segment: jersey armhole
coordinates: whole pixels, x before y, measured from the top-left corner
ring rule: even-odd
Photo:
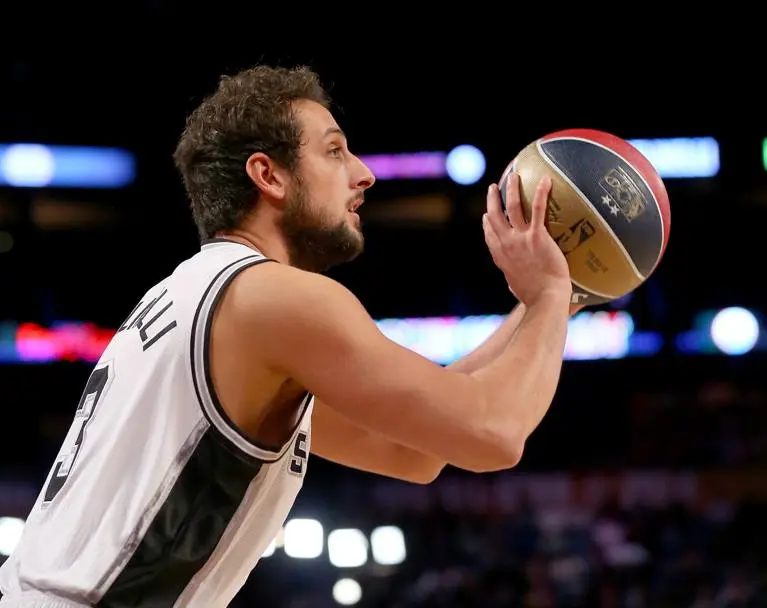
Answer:
[[[233,422],[226,413],[222,406],[213,386],[210,368],[210,335],[213,318],[219,302],[226,289],[240,272],[250,267],[274,260],[258,255],[253,255],[235,261],[228,265],[217,274],[206,289],[195,313],[191,331],[191,369],[194,388],[203,414],[215,433],[227,443],[248,457],[264,463],[275,462],[282,458],[290,443],[283,446],[279,452],[259,444],[244,434]],[[310,400],[308,395],[302,404],[302,419]]]

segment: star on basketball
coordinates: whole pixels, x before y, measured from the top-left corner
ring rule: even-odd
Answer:
[[[610,211],[613,216],[617,216],[619,209],[617,205],[612,204],[613,202],[609,195],[605,195],[601,197],[601,202],[609,207]]]

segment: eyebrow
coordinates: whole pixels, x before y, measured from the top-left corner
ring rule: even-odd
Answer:
[[[338,127],[331,127],[326,130],[324,137],[326,137],[332,134],[336,134],[341,136],[342,137],[346,138],[346,136],[342,129]]]

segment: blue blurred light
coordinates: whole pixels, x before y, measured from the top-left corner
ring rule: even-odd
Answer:
[[[716,176],[720,168],[720,154],[719,145],[716,139],[712,137],[680,137],[676,138],[640,139],[627,140],[651,163],[662,178],[704,178]]]
[[[486,168],[486,161],[482,152],[474,146],[470,145],[459,145],[449,152],[446,158],[446,170],[449,177],[455,182],[462,185],[470,185],[475,183],[481,179],[485,172]]]
[[[759,323],[753,313],[743,307],[730,307],[718,311],[711,322],[710,331],[711,339],[719,350],[728,355],[740,355],[750,352],[755,346],[759,337]]]
[[[116,148],[84,147],[19,143],[0,145],[0,185],[15,187],[103,188],[107,189],[120,188],[130,185],[136,178],[136,164],[134,156],[128,151]]]

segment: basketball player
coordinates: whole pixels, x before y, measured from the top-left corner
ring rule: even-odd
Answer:
[[[502,211],[497,185],[489,189],[483,230],[492,256],[522,305],[480,349],[446,369],[386,339],[352,293],[320,272],[358,256],[364,244],[357,211],[375,178],[348,147],[346,138],[329,111],[325,93],[312,71],[258,67],[230,77],[189,118],[175,154],[203,243],[199,251],[143,296],[127,316],[88,379],[71,428],[28,520],[19,546],[0,570],[1,607],[223,607],[229,604],[283,524],[302,484],[310,452],[344,465],[418,483],[431,482],[446,463],[478,473],[516,466],[526,440],[548,410],[558,382],[568,321],[571,290],[566,260],[543,226],[550,182],[540,183],[529,225],[522,216],[518,179],[509,180],[508,219]]]

